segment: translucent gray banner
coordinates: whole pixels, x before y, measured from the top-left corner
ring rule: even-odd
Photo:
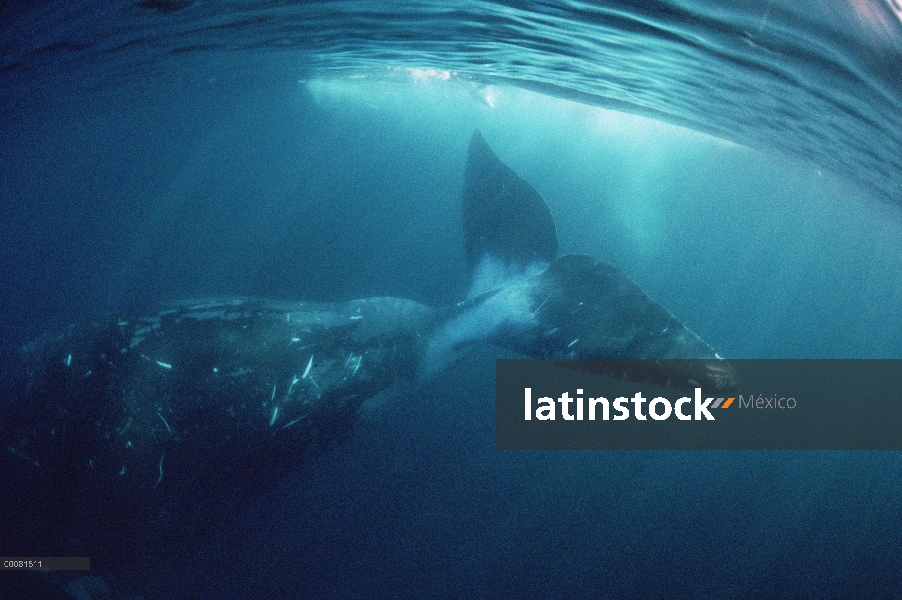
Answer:
[[[560,449],[885,450],[902,450],[902,360],[601,360],[552,361],[500,359],[496,366],[496,448],[501,449]]]

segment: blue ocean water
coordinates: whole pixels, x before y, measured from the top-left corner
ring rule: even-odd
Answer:
[[[0,337],[4,360],[31,338],[109,312],[182,297],[245,296],[336,301],[375,295],[405,296],[439,307],[465,296],[460,197],[467,140],[478,127],[500,157],[542,194],[556,218],[562,251],[592,254],[617,266],[727,357],[902,357],[902,164],[897,153],[902,139],[902,9],[895,0],[836,2],[310,2],[15,2],[0,4]],[[193,553],[145,570],[147,598],[398,597],[892,598],[902,595],[901,460],[898,453],[655,452],[501,453],[494,450],[494,361],[500,350],[476,351],[427,386],[401,392],[342,443],[311,460]]]

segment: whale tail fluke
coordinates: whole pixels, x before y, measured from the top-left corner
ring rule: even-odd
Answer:
[[[615,359],[619,362],[579,365],[582,370],[599,369],[600,374],[615,374],[639,381],[649,381],[673,387],[690,388],[696,385],[712,386],[717,390],[735,387],[735,376],[731,367],[703,340],[652,299],[616,267],[584,255],[565,255],[556,259],[543,272],[497,292],[500,297],[519,299],[507,305],[529,308],[517,308],[516,314],[526,317],[515,327],[496,331],[493,342],[533,358],[552,359]],[[657,359],[640,364],[630,359]],[[495,300],[496,305],[506,303]]]
[[[530,185],[499,160],[477,130],[471,139],[465,176],[463,210],[467,264],[470,289],[466,300],[454,307],[430,339],[423,362],[427,372],[442,369],[473,342],[487,341],[533,358],[552,359],[692,359],[678,363],[663,363],[659,374],[626,372],[627,376],[684,387],[691,381],[713,384],[719,389],[733,384],[731,367],[706,343],[650,297],[616,267],[584,255],[557,256],[558,243],[553,218],[543,199]]]
[[[471,138],[466,165],[462,207],[468,278],[470,287],[469,298],[484,292],[492,280],[486,275],[502,275],[513,276],[526,269],[547,265],[557,257],[558,243],[555,225],[549,208],[537,191],[497,157],[477,129]]]

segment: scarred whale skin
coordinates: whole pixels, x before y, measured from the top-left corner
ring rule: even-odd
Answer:
[[[9,440],[4,467],[6,489],[17,489],[16,499],[4,498],[7,511],[44,516],[38,520],[21,520],[2,545],[9,554],[58,556],[84,552],[98,568],[139,555],[164,555],[208,532],[223,516],[239,508],[249,489],[258,489],[301,462],[306,454],[349,430],[362,403],[401,379],[414,377],[425,331],[431,326],[433,310],[412,301],[394,298],[374,298],[339,304],[277,302],[251,299],[216,300],[173,305],[153,316],[79,325],[59,338],[37,340],[28,351],[32,362],[6,423],[16,436]]]

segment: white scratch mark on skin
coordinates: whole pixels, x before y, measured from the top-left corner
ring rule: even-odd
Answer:
[[[170,434],[174,433],[173,432],[173,431],[169,424],[163,415],[159,412],[157,413],[159,417],[163,422]]]
[[[311,353],[311,356],[308,362],[303,374],[301,378],[304,379],[308,377],[311,369],[312,368],[313,360],[314,357]]]
[[[275,406],[273,411],[269,426],[272,427],[276,421],[279,410],[279,406]]]
[[[533,312],[533,314],[536,314],[544,305],[551,297],[551,295],[549,295]]]
[[[300,379],[299,380],[295,374],[287,392],[286,393],[286,397],[290,396],[292,390],[294,386]]]
[[[359,315],[354,315],[356,316],[350,316],[349,319],[352,320],[358,320],[363,319],[363,316]]]
[[[297,418],[282,426],[280,429],[284,429],[294,425],[305,418],[306,418],[306,414],[302,416]]]
[[[275,384],[274,384],[271,397],[271,401],[274,400],[274,399],[276,392],[277,385]]]
[[[65,361],[65,365],[68,367],[70,367],[72,362],[72,355],[70,352],[67,357]]]
[[[353,365],[353,370],[351,374],[352,378],[356,374],[360,367],[362,363],[363,355],[355,356],[351,355],[346,363],[346,367]]]
[[[571,347],[576,344],[579,340],[579,338],[575,339],[573,341],[568,344],[568,348]]]
[[[172,367],[172,365],[171,364],[160,361],[155,361],[158,365],[166,369],[171,369]]]
[[[161,454],[161,457],[159,463],[159,476],[154,486],[154,489],[156,489],[162,481],[163,477],[163,462],[165,455],[166,454]]]
[[[312,375],[310,376],[309,377],[310,381],[312,382],[319,391],[320,395],[322,390],[318,383],[315,380]]]

